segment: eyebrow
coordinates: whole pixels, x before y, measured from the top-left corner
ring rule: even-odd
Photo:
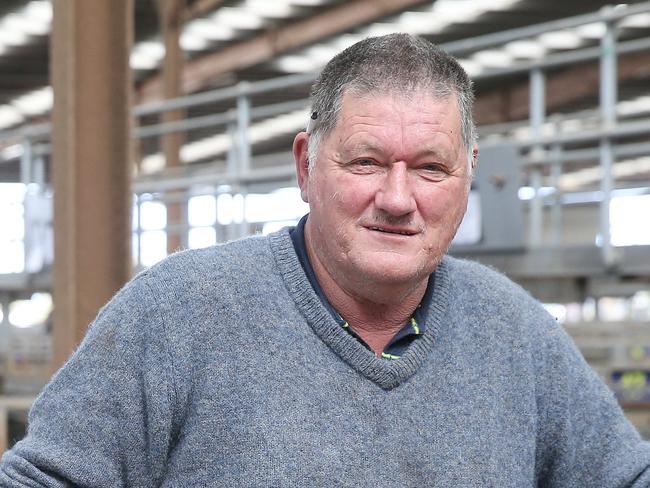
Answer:
[[[365,142],[361,142],[348,147],[342,146],[339,151],[343,156],[356,155],[359,153],[384,154],[386,151],[380,147],[374,144]],[[431,146],[427,146],[416,153],[415,158],[416,159],[431,157],[441,159],[446,162],[453,162],[451,157],[444,151],[439,150],[439,148]]]

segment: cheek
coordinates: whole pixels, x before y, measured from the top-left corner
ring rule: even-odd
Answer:
[[[421,200],[420,210],[426,222],[431,225],[451,224],[460,219],[465,212],[467,197],[466,192],[464,188],[457,188],[450,190],[437,189],[433,192],[429,191],[425,198]]]

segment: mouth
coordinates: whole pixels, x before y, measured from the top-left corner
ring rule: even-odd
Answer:
[[[371,226],[366,228],[370,229],[369,230],[383,233],[396,235],[411,236],[416,234],[416,232],[412,230],[406,229],[393,228],[377,226]]]

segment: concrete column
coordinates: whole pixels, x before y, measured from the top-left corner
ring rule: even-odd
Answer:
[[[129,59],[132,40],[133,0],[53,0],[53,29],[51,41],[51,75],[54,92],[53,121],[53,160],[55,251],[54,272],[54,367],[59,366],[78,345],[99,308],[126,282],[131,272],[130,242],[131,212],[130,178],[131,160],[130,125],[131,85]]]

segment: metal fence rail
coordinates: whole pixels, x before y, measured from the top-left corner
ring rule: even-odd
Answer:
[[[500,133],[520,150],[522,157],[521,170],[535,194],[528,204],[528,247],[541,247],[544,242],[544,215],[548,200],[541,191],[546,182],[556,188],[566,163],[597,161],[603,175],[599,187],[599,232],[602,238],[602,260],[608,266],[616,266],[616,258],[609,234],[609,210],[612,193],[617,188],[612,169],[620,158],[642,156],[650,153],[650,143],[625,139],[650,136],[650,119],[619,121],[617,115],[617,57],[624,54],[650,51],[650,38],[618,41],[618,24],[629,16],[650,12],[650,1],[623,7],[609,7],[594,13],[443,44],[443,48],[460,57],[515,41],[589,24],[602,23],[606,29],[599,46],[562,51],[537,60],[522,61],[505,68],[489,69],[475,75],[475,79],[491,79],[521,73],[529,74],[529,138],[512,140],[507,133],[518,124],[509,123],[490,128],[492,135]],[[170,110],[186,109],[216,102],[232,102],[233,108],[224,112],[194,117],[169,123],[136,124],[134,138],[149,139],[177,132],[184,133],[209,129],[229,141],[226,148],[206,165],[189,165],[181,172],[163,171],[159,176],[141,175],[135,178],[133,186],[137,205],[146,200],[166,202],[203,194],[215,194],[217,185],[229,185],[232,193],[247,195],[252,186],[264,183],[268,189],[292,184],[294,176],[288,153],[265,158],[251,156],[251,126],[268,118],[304,109],[306,123],[308,100],[299,96],[294,100],[262,106],[252,106],[252,96],[303,86],[305,94],[316,73],[305,73],[256,82],[243,82],[230,87],[134,107],[133,114],[137,121],[154,118]],[[558,131],[550,135],[544,133],[546,124],[561,121],[557,116],[548,117],[545,97],[547,72],[558,67],[595,60],[600,64],[600,89],[598,110],[576,115],[593,120],[591,128],[573,132]],[[42,175],[49,153],[47,123],[0,133],[0,141],[18,141],[24,148],[21,163],[22,182],[36,184],[42,194],[48,190]],[[559,225],[565,195],[557,192],[552,221]],[[237,235],[252,230],[245,225],[237,225]],[[181,225],[167,231],[185,233],[188,227]],[[490,140],[483,140],[482,145],[491,144]]]

